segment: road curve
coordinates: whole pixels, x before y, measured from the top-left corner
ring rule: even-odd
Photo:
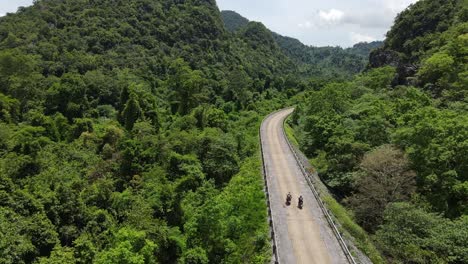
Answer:
[[[340,245],[321,210],[296,161],[288,145],[283,132],[283,120],[292,113],[293,109],[286,109],[270,115],[261,125],[261,137],[266,177],[270,198],[271,217],[275,225],[275,233],[279,263],[283,264],[302,263],[313,264],[340,263],[348,263]],[[293,198],[291,206],[286,206],[285,201],[287,192],[291,192]],[[304,206],[302,210],[297,207],[298,195],[304,196]]]

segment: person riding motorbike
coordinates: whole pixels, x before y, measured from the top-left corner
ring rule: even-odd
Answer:
[[[301,208],[302,208],[303,204],[303,199],[302,194],[300,197],[299,195],[298,203],[298,207]]]
[[[292,196],[290,192],[288,192],[286,199],[286,205],[290,205],[291,204]]]

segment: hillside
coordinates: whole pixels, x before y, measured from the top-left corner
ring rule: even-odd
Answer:
[[[381,46],[382,42],[378,41],[370,43],[360,43],[356,44],[351,48],[344,49],[340,47],[315,47],[305,45],[298,40],[293,38],[283,36],[279,34],[272,32],[275,40],[284,54],[299,65],[301,74],[308,77],[312,76],[329,78],[338,77],[348,77],[354,74],[361,72],[367,64],[369,55],[372,50]],[[231,32],[236,33],[248,24],[249,20],[243,17],[239,14],[233,11],[221,11],[222,19],[227,30]]]
[[[384,42],[360,43],[351,48],[306,46],[298,40],[273,33],[261,23],[249,21],[233,11],[219,11],[215,0],[36,0],[33,5],[0,18],[0,263],[12,264],[35,263],[105,264],[110,263],[270,263],[272,246],[259,145],[259,127],[264,115],[288,106],[297,105],[289,121],[288,134],[297,136],[297,143],[316,168],[324,184],[327,206],[341,224],[340,229],[364,253],[376,263],[468,263],[468,103],[466,97],[468,90],[468,7],[465,0],[420,0],[398,15]]]
[[[262,115],[282,106],[286,100],[279,91],[284,85],[284,75],[294,73],[296,65],[280,51],[269,31],[260,24],[253,23],[236,37],[225,30],[215,1],[132,0],[128,1],[40,0],[0,19],[0,263],[212,263],[267,262],[270,256],[267,214],[257,147],[258,128]]]
[[[420,0],[399,14],[382,47],[371,52],[368,70],[347,82],[331,82],[317,91],[311,89],[298,99],[299,104],[291,122],[294,127],[302,149],[317,167],[322,179],[340,200],[360,226],[369,233],[377,246],[390,263],[468,263],[468,249],[464,239],[468,234],[467,200],[468,168],[468,107],[466,96],[468,89],[466,78],[468,73],[467,62],[468,7],[465,1]],[[349,225],[345,228],[350,233],[358,233],[358,228]],[[341,215],[347,214],[343,208]]]
[[[466,8],[466,1],[454,0],[437,0],[433,1],[425,1],[421,4],[415,5],[398,15],[392,28],[387,34],[387,38],[382,48],[374,51],[370,57],[370,67],[380,67],[386,65],[396,66],[398,73],[392,85],[406,84],[418,86],[431,93],[432,97],[441,98],[445,101],[461,101],[466,100],[466,74],[468,70],[467,61],[467,24],[468,16]]]
[[[375,41],[371,42],[361,42],[354,45],[353,46],[352,48],[345,49],[351,53],[360,55],[368,57],[372,50],[374,50],[383,46],[384,41]]]
[[[245,18],[239,14],[234,11],[227,10],[225,11],[221,11],[221,16],[224,24],[227,30],[231,32],[234,32],[245,26],[249,23],[249,20]]]

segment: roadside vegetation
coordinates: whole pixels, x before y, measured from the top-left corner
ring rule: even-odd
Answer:
[[[294,128],[301,148],[317,168],[322,179],[339,202],[347,207],[355,221],[368,233],[390,263],[468,263],[468,248],[462,237],[468,233],[467,216],[467,149],[468,139],[467,86],[467,9],[463,1],[423,1],[416,3],[398,16],[382,47],[371,52],[368,69],[350,81],[329,83],[322,88],[308,91],[296,99],[299,103],[290,123]],[[360,233],[349,225],[351,231],[357,239]],[[344,215],[339,210],[335,210],[337,215]],[[342,218],[341,223],[350,223]],[[330,208],[335,207],[331,201]]]

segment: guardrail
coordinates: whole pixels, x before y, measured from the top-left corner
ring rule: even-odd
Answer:
[[[300,168],[302,173],[305,178],[315,197],[322,211],[326,217],[328,223],[332,229],[349,263],[353,264],[357,264],[340,232],[339,231],[337,226],[334,222],[331,214],[320,197],[320,195],[315,186],[311,180],[312,176],[306,169],[306,167],[300,159],[299,159],[297,151],[292,145],[289,140],[286,134],[284,126],[287,118],[283,119],[283,125],[282,132],[285,139],[288,145],[292,152],[297,164]],[[271,113],[273,114],[277,112]],[[262,156],[263,158],[263,151]]]

